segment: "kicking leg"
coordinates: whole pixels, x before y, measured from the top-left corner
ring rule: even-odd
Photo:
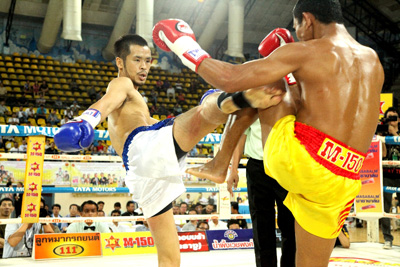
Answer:
[[[324,267],[328,266],[330,256],[334,247],[335,241],[337,239],[325,239],[311,234],[304,230],[297,222],[295,222],[296,244],[296,267],[307,267],[311,266],[316,267]]]
[[[147,219],[148,224],[157,249],[158,259],[158,267],[180,267],[180,252],[179,241],[176,228],[175,223],[173,216],[172,209],[169,210],[161,214]]]

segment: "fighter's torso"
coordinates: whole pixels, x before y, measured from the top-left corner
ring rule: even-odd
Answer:
[[[108,129],[112,145],[116,151],[118,155],[122,155],[124,145],[125,141],[128,136],[135,128],[146,125],[151,125],[153,122],[150,116],[148,108],[143,98],[137,90],[133,89],[134,90],[129,91],[128,95],[126,99],[122,105],[108,116]]]
[[[294,74],[298,83],[300,91],[300,107],[297,113],[297,120],[312,126],[362,152],[367,151],[376,128],[378,119],[383,72],[379,61],[375,53],[370,49],[362,46],[350,38],[332,38],[327,40],[321,39],[312,41],[316,51],[311,60],[302,65],[301,69]]]

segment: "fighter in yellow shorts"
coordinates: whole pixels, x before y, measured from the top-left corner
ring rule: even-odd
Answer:
[[[275,124],[268,137],[264,149],[264,163],[266,173],[278,181],[289,193],[285,199],[284,204],[290,209],[300,226],[310,233],[320,237],[330,239],[338,236],[355,198],[361,187],[358,173],[363,163],[365,155],[337,140],[303,123],[295,122],[296,118],[292,114],[282,118]]]

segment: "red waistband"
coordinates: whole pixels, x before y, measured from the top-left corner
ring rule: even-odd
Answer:
[[[359,180],[359,172],[363,164],[366,154],[362,153],[318,130],[305,124],[299,122],[295,122],[295,135],[311,156],[319,163],[335,174],[352,179]]]

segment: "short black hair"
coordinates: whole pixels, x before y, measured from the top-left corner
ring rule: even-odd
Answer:
[[[142,37],[136,34],[128,34],[120,37],[114,44],[114,53],[115,57],[119,57],[123,59],[125,61],[126,57],[130,54],[130,45],[148,46],[148,44],[146,40]]]
[[[293,10],[293,15],[296,20],[300,23],[302,22],[303,12],[308,12],[314,15],[316,19],[322,23],[327,24],[334,22],[341,24],[343,24],[344,20],[341,7],[339,0],[298,0]]]
[[[239,207],[238,202],[231,202],[231,207],[236,210],[239,210]]]
[[[120,207],[121,209],[121,203],[119,202],[115,202],[114,205],[114,207]]]
[[[95,205],[96,207],[96,211],[98,211],[98,207],[97,203],[91,200],[86,200],[88,201],[84,201],[81,206],[81,211],[83,211],[84,206],[87,205]]]
[[[230,220],[228,220],[227,225],[227,226],[229,230],[229,226],[234,224],[238,224],[240,227],[240,224],[238,220],[232,219]]]
[[[6,187],[8,187],[13,184],[12,183],[10,180],[8,183],[7,181]]]
[[[10,198],[7,197],[0,200],[0,206],[1,206],[3,202],[8,201],[9,201],[13,204],[11,205],[14,206],[13,200]]]
[[[121,211],[119,210],[114,210],[111,212],[111,216],[113,213],[119,213],[117,214],[121,215]]]
[[[388,112],[394,112],[398,114],[399,116],[399,114],[398,110],[394,107],[390,107],[385,111],[384,116],[384,118],[388,118],[387,117]]]
[[[59,204],[55,204],[53,205],[52,206],[52,210],[54,207],[58,207],[61,211],[61,205]]]
[[[130,206],[130,204],[135,204],[135,202],[131,200],[129,200],[126,205],[126,207]]]
[[[97,203],[98,205],[101,204],[105,205],[106,204],[102,201],[98,201]]]
[[[76,206],[78,211],[80,212],[80,208],[79,205],[75,204],[71,204],[69,207],[70,210],[72,208],[70,207]]]
[[[181,202],[180,204],[180,208],[182,205],[186,205],[188,208],[188,204],[185,202]]]

